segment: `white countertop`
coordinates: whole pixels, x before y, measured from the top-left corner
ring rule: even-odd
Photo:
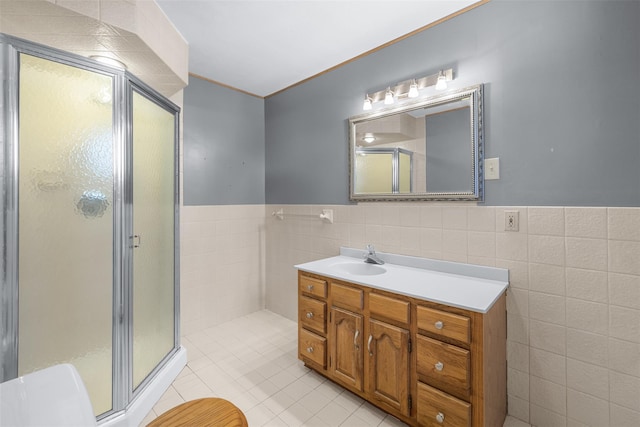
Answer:
[[[382,274],[372,275],[351,274],[341,269],[338,265],[348,263],[364,263],[362,255],[365,252],[342,247],[340,255],[294,266],[300,270],[383,290],[482,313],[486,313],[506,290],[508,286],[508,270],[488,267],[396,255],[379,252],[376,254],[386,262],[381,266],[387,271]],[[465,274],[456,274],[457,271]]]

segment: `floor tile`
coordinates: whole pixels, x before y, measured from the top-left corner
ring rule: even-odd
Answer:
[[[263,310],[182,338],[182,342],[187,350],[189,360],[187,365],[143,421],[143,426],[163,412],[188,400],[213,396],[230,400],[244,412],[251,427],[337,427],[399,427],[407,425],[306,367],[297,358],[297,324],[276,314]],[[503,427],[529,427],[529,424],[508,416]]]
[[[332,401],[319,411],[316,416],[326,422],[330,425],[337,426],[342,424],[351,414],[347,409],[341,406],[334,401]]]

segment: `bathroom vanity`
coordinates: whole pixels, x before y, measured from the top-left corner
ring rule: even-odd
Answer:
[[[508,283],[508,270],[388,254],[378,254],[386,261],[384,265],[365,264],[362,259],[364,251],[342,248],[339,256],[298,265],[298,307],[299,357],[307,366],[410,425],[419,426],[502,426],[506,413],[506,308],[505,293]]]

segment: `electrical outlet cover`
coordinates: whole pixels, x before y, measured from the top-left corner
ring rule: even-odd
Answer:
[[[505,211],[505,231],[519,231],[519,211]]]

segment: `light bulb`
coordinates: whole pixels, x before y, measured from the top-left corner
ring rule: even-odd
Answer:
[[[363,137],[363,141],[370,144],[371,143],[374,141],[375,141],[375,136],[374,138],[373,134],[368,133]]]
[[[411,98],[415,98],[419,96],[418,86],[415,80],[416,79],[413,79],[408,92],[408,97]]]
[[[389,87],[386,92],[384,100],[384,104],[386,105],[389,105],[394,103],[394,97],[393,93]]]
[[[372,102],[371,98],[367,94],[365,98],[363,106],[363,110],[371,110],[372,108]]]
[[[443,90],[447,88],[446,79],[446,78],[443,72],[441,71],[438,76],[437,81],[435,87],[436,90]]]

